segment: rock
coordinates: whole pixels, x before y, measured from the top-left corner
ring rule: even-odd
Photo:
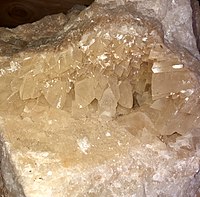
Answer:
[[[200,139],[199,130],[200,126],[199,69],[200,63],[198,59],[199,55],[192,29],[185,28],[191,26],[189,4],[181,6],[181,2],[169,1],[167,9],[165,4],[157,4],[153,5],[151,1],[141,3],[137,2],[114,1],[106,3],[100,0],[83,11],[75,11],[68,15],[62,15],[49,16],[36,23],[24,25],[14,29],[1,29],[0,41],[3,45],[0,55],[0,124],[1,132],[0,138],[2,146],[1,170],[4,182],[10,196],[15,197],[24,197],[99,196],[135,196],[139,197],[152,196],[195,196],[200,185],[199,163],[200,159]],[[182,33],[178,38],[175,31],[178,27],[179,32],[188,31],[187,38]],[[178,16],[177,24],[173,24],[174,18],[170,15],[173,11]],[[179,20],[189,17],[187,24],[181,24]],[[50,23],[56,24],[48,29],[41,28]],[[36,33],[38,29],[43,31],[40,35]],[[154,11],[150,12],[149,5]],[[187,7],[189,10],[184,12]]]
[[[197,50],[197,45],[194,34],[193,29],[193,20],[195,17],[196,25],[195,30],[197,26],[197,32],[199,32],[198,16],[199,16],[198,6],[198,2],[194,0],[179,0],[171,1],[173,0],[168,1],[162,0],[147,0],[149,1],[141,0],[121,0],[117,1],[113,0],[95,0],[98,2],[103,4],[112,3],[112,6],[124,5],[128,3],[132,4],[133,7],[144,15],[152,17],[158,20],[161,24],[164,32],[165,40],[173,44],[174,42],[182,47],[183,47],[190,51],[196,57],[200,58],[199,53]],[[194,8],[194,14],[192,17],[192,8]],[[129,9],[133,9],[130,6]],[[192,7],[190,6],[192,2]]]
[[[192,16],[193,22],[193,24],[192,22],[193,26],[194,34],[196,38],[197,46],[200,52],[200,6],[199,1],[195,0],[191,0],[191,6],[193,10]]]

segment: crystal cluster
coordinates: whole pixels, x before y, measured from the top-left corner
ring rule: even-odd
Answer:
[[[11,114],[15,113],[21,115],[25,110],[28,111],[39,105],[43,105],[69,111],[77,118],[88,115],[95,112],[99,114],[100,118],[107,119],[115,118],[122,115],[140,111],[148,116],[154,125],[157,134],[169,135],[177,132],[181,134],[199,125],[198,114],[198,110],[188,110],[190,103],[199,102],[195,92],[197,85],[194,74],[190,72],[186,62],[183,61],[181,55],[163,44],[163,39],[157,24],[150,19],[134,14],[127,14],[123,16],[124,8],[120,8],[118,16],[114,15],[112,9],[98,8],[104,15],[93,14],[98,7],[93,6],[94,11],[90,10],[83,11],[73,24],[67,24],[63,27],[64,35],[56,35],[48,42],[48,38],[30,41],[26,46],[27,50],[23,51],[24,47],[19,48],[17,53],[15,53],[11,56],[2,58],[1,63],[1,91],[2,89],[0,110],[6,113]],[[87,25],[84,24],[90,14],[91,15]],[[19,30],[12,30],[12,34],[17,34]],[[6,52],[16,51],[14,47]],[[38,50],[37,55],[33,50]],[[55,46],[52,50],[51,45]]]
[[[141,158],[146,153],[141,150],[144,146],[149,159],[152,157],[152,162],[156,162],[157,154],[165,155],[158,165],[165,166],[167,161],[171,160],[168,171],[174,171],[174,180],[182,181],[174,164],[181,158],[188,164],[191,160],[190,156],[194,158],[193,166],[188,173],[189,178],[197,169],[199,145],[198,129],[200,125],[200,106],[198,73],[199,61],[183,49],[168,43],[164,38],[161,24],[155,19],[145,16],[138,12],[129,4],[114,8],[112,4],[102,5],[95,3],[85,10],[73,10],[67,16],[59,15],[47,17],[36,23],[20,26],[14,29],[0,29],[0,41],[3,45],[0,55],[0,114],[2,118],[2,141],[8,141],[11,145],[12,164],[20,176],[26,179],[22,168],[30,169],[33,161],[32,157],[40,163],[38,159],[46,157],[42,153],[53,154],[54,162],[60,161],[64,169],[81,166],[85,169],[95,169],[90,166],[101,165],[108,160],[107,167],[118,170],[119,166],[126,166],[128,160],[134,159],[132,170],[138,165],[138,172],[149,185],[146,192],[151,196],[160,195],[170,196],[168,189],[165,193],[155,193],[164,183],[168,184],[166,179],[170,174],[159,175],[158,170]],[[134,194],[138,196],[146,196],[143,189],[133,189],[137,185],[141,185],[134,177],[130,178],[130,191],[122,187],[129,187],[127,182],[123,182],[123,171],[118,177],[109,179],[108,184],[102,180],[105,185],[99,185],[105,196],[130,196]],[[97,188],[93,190],[83,180],[74,178],[71,174],[72,182],[66,180],[67,190],[66,196],[81,196],[90,190],[91,196],[101,196]],[[121,190],[117,191],[118,186],[112,186],[117,189],[109,193],[108,185],[111,180],[121,181]],[[41,188],[41,196],[63,196],[55,188],[49,193]],[[186,180],[185,184],[189,185],[194,195],[199,182],[192,183]],[[37,192],[29,194],[29,189],[21,183],[25,193],[21,196],[35,196]],[[77,183],[83,184],[84,191],[72,191]],[[57,169],[47,158],[41,165],[48,163],[49,168]],[[180,191],[184,185],[181,184],[177,191],[177,196],[185,196]],[[9,181],[5,181],[11,193],[17,191],[10,186]],[[109,159],[117,157],[115,168]],[[148,178],[152,178],[155,183],[151,185]],[[133,172],[128,171],[129,176],[134,176]],[[82,177],[94,176],[86,173]],[[34,182],[34,186],[38,187],[39,182]],[[6,156],[2,163],[8,162]],[[140,151],[140,157],[135,153]],[[101,136],[104,131],[106,136]],[[111,141],[107,140],[111,136]],[[141,160],[141,165],[137,162]],[[57,193],[53,193],[54,189]]]

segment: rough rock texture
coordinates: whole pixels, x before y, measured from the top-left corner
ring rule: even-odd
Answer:
[[[24,25],[14,29],[1,29],[0,38],[2,45],[0,53],[0,115],[2,154],[1,169],[5,185],[11,197],[60,197],[67,196],[78,197],[87,196],[152,197],[156,196],[167,197],[192,197],[196,195],[200,185],[199,163],[200,159],[200,118],[199,73],[200,63],[197,59],[199,55],[192,30],[185,27],[192,27],[191,21],[181,26],[180,21],[172,25],[170,15],[161,4],[155,4],[154,10],[163,11],[163,24],[153,13],[148,11],[145,4],[118,1],[105,4],[95,3],[83,11],[73,10],[67,16],[63,15],[49,16],[36,23]],[[185,41],[182,34],[178,38],[172,27],[186,33]],[[181,16],[191,18],[190,9]],[[184,10],[178,3],[176,9]]]
[[[197,46],[200,52],[200,6],[199,1],[195,0],[191,0],[191,6],[193,10],[193,16],[192,14],[193,18],[192,16],[193,20],[193,27],[194,33],[196,38]]]
[[[117,1],[113,0],[97,0],[97,2],[105,4],[108,3],[112,3],[113,6],[122,5],[129,3],[133,3],[136,10],[137,10],[143,14],[157,19],[162,25],[164,33],[165,39],[171,43],[175,43],[180,45],[180,47],[184,47],[197,57],[200,58],[199,53],[197,50],[197,46],[193,31],[192,23],[192,7],[194,7],[196,11],[195,14],[199,13],[198,12],[198,2],[193,0],[168,0],[170,1],[162,0],[121,0]],[[193,16],[197,19],[198,14],[197,16]],[[191,7],[191,2],[193,6]]]

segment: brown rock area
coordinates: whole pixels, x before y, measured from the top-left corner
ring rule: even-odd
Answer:
[[[180,197],[195,196],[200,186],[199,164],[200,160],[200,117],[199,72],[200,64],[195,46],[191,50],[195,51],[194,56],[181,45],[182,41],[171,42],[167,38],[161,22],[152,15],[142,14],[134,3],[128,2],[122,5],[94,3],[83,11],[74,9],[67,15],[61,14],[47,17],[36,23],[23,25],[13,29],[0,28],[0,41],[2,45],[0,52],[0,117],[2,151],[1,169],[4,183],[11,197],[40,197],[87,196],[152,197],[156,196],[167,197],[176,196]]]
[[[0,0],[1,7],[0,8],[0,26],[12,28],[25,23],[30,23],[39,20],[45,16],[60,13],[65,13],[74,6],[79,5],[86,6],[90,5],[93,1],[94,0],[27,0],[11,0],[3,1],[5,0]]]

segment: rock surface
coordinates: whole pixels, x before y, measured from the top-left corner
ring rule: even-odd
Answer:
[[[183,15],[174,25],[170,15],[174,10],[165,10],[165,4],[155,4],[153,10],[158,12],[150,12],[147,7],[152,7],[151,2],[141,4],[133,2],[116,1],[107,3],[99,1],[82,11],[73,9],[67,16],[61,14],[47,17],[36,23],[20,26],[14,29],[0,29],[0,41],[2,45],[0,53],[0,115],[2,154],[1,169],[6,188],[11,197],[23,197],[104,196],[169,197],[173,196],[186,197],[195,196],[200,186],[199,164],[200,160],[200,118],[199,73],[200,63],[198,59],[199,55],[192,29],[191,21],[185,24],[179,22],[185,18],[191,20],[191,7],[180,7],[179,1],[171,1],[175,8],[179,18],[179,10]],[[178,27],[179,38],[175,33]],[[184,39],[181,32],[187,33]],[[189,8],[187,12],[182,11]]]
[[[197,46],[193,31],[193,23],[192,18],[197,22],[199,14],[198,2],[194,0],[172,0],[168,1],[162,0],[121,0],[117,1],[113,0],[96,0],[97,2],[105,4],[110,3],[114,6],[123,5],[130,3],[134,6],[135,10],[142,12],[143,15],[149,16],[157,19],[161,23],[164,34],[165,39],[172,44],[174,42],[181,47],[183,47],[190,51],[194,55],[200,59],[199,52],[197,52]],[[199,34],[199,21],[197,25],[198,32]],[[194,12],[194,15],[192,15],[192,7]]]
[[[196,0],[191,0],[191,6],[193,10],[192,19],[193,17],[193,27],[194,33],[196,38],[197,46],[200,52],[200,4],[199,4],[200,2]]]

